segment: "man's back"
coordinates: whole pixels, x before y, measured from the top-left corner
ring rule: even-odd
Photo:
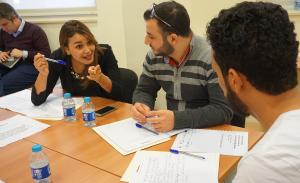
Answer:
[[[299,131],[300,127],[300,109],[287,112],[280,115],[262,139],[249,153],[244,156],[239,164],[237,174],[233,182],[278,182],[282,183],[289,182],[295,183],[300,181],[300,135]]]

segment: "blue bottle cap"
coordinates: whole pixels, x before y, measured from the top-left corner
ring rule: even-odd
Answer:
[[[36,144],[32,146],[32,152],[38,152],[42,150],[42,146],[40,144]]]
[[[84,97],[84,103],[87,103],[91,101],[90,97]]]
[[[71,98],[71,94],[69,93],[65,93],[64,96],[65,99]]]

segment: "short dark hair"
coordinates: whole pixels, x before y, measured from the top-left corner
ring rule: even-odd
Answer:
[[[186,37],[191,33],[190,24],[190,19],[186,9],[185,10],[184,6],[174,1],[168,1],[156,5],[154,4],[153,3],[153,7],[147,10],[144,13],[144,19],[147,20],[154,18],[156,19],[160,28],[162,32],[175,33],[181,36]],[[159,18],[156,17],[151,15],[153,10],[152,8],[153,8],[156,14]],[[165,24],[163,21],[167,22],[167,24],[171,25],[171,27]]]
[[[10,4],[6,3],[0,3],[0,19],[4,19],[3,18],[8,20],[12,20],[13,16],[19,17],[19,16],[15,10]]]
[[[256,2],[242,2],[231,8],[221,11],[217,17],[212,19],[207,28],[207,37],[214,51],[214,57],[221,70],[224,77],[226,78],[229,69],[232,68],[246,76],[248,81],[257,89],[263,92],[274,95],[280,94],[290,89],[294,88],[297,84],[297,70],[296,65],[299,43],[296,39],[296,35],[294,31],[294,25],[289,19],[287,11],[280,6],[272,3]]]

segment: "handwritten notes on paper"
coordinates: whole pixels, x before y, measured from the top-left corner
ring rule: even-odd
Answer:
[[[24,116],[18,115],[15,116],[10,118],[2,121],[0,121],[0,147],[2,147],[8,144],[16,141],[29,136],[33,134],[43,130],[49,127],[49,125],[42,123]]]
[[[181,133],[177,136],[172,148],[173,149],[190,152],[214,152],[219,153],[225,155],[242,156],[247,152],[248,148],[248,132],[224,131],[213,130],[195,129],[190,129],[185,132]]]
[[[199,159],[181,154],[173,154],[168,152],[146,151],[138,151],[135,155],[129,166],[126,171],[121,180],[122,181],[133,183],[168,183],[181,182],[188,183],[201,182],[218,183],[219,154],[213,153],[201,153],[201,156],[205,156],[205,160]]]

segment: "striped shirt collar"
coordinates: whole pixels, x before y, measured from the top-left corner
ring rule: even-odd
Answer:
[[[19,34],[23,31],[25,24],[25,20],[21,19],[21,23],[18,29],[15,33],[12,33],[13,37],[17,37],[19,35],[21,35]]]
[[[195,46],[195,36],[192,32],[193,36],[192,34],[192,40],[191,38],[190,44],[186,51],[185,56],[182,61],[178,64],[176,61],[171,58],[167,56],[164,56],[163,58],[164,62],[172,66],[172,67],[176,67],[178,68],[188,59],[189,55],[190,54],[193,47],[194,44]]]

